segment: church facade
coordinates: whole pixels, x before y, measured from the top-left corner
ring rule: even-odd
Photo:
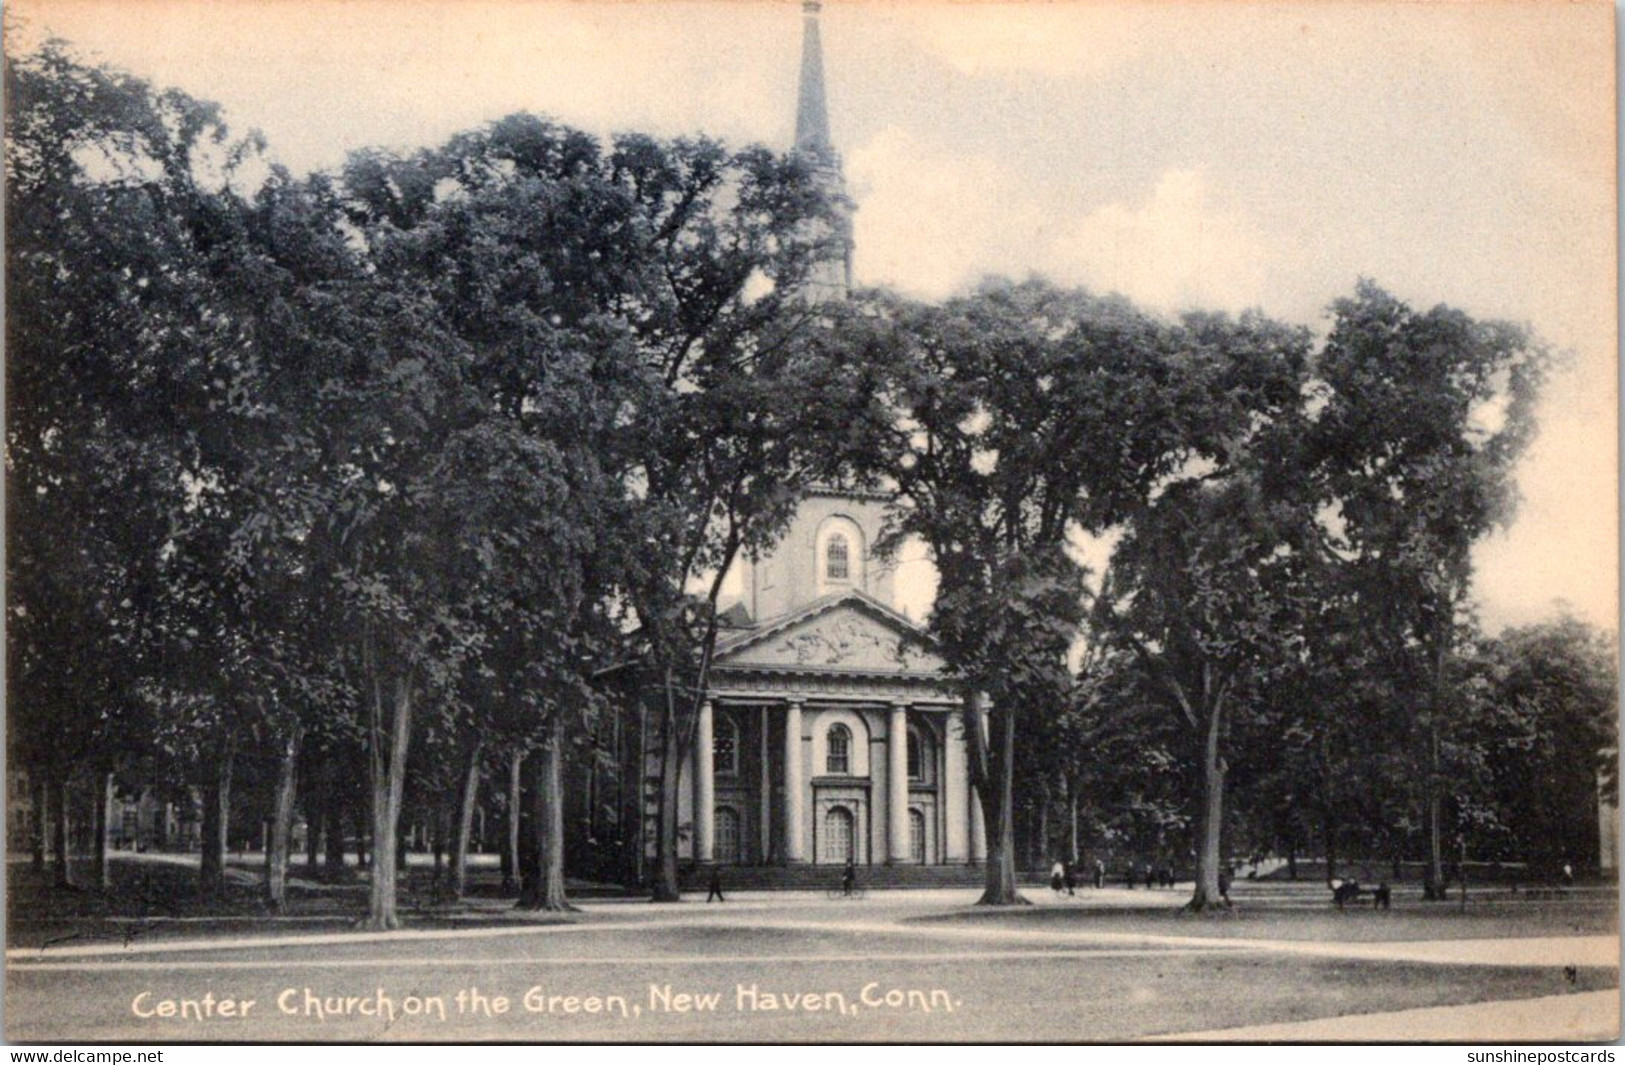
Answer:
[[[884,520],[886,498],[878,494],[816,489],[802,501],[781,543],[743,571],[743,595],[719,641],[692,751],[682,768],[678,821],[689,828],[680,844],[680,857],[705,865],[966,865],[985,860],[985,829],[970,777],[961,696],[915,623],[897,609],[894,569],[872,552]],[[794,146],[838,204],[847,204],[840,160],[830,139],[817,0],[803,3],[803,45]],[[843,299],[850,285],[852,234],[849,210],[840,218],[809,284],[809,300]]]

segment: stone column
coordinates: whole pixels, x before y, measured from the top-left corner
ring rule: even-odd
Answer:
[[[714,861],[714,743],[713,702],[708,699],[701,703],[695,736],[694,817],[695,860],[702,863]]]
[[[970,795],[964,713],[961,708],[950,715],[944,734],[944,778],[942,792],[945,814],[945,835],[943,857],[945,862],[962,863],[969,860],[969,844],[968,840]]]
[[[769,709],[765,704],[759,711],[759,819],[759,862],[767,863],[772,853],[771,832],[771,783],[769,733],[770,723]]]
[[[793,698],[786,704],[785,729],[785,764],[784,775],[785,797],[785,822],[784,851],[787,864],[806,862],[804,844],[805,797],[803,793],[802,753],[802,700]]]
[[[908,805],[907,738],[907,703],[897,702],[891,708],[888,735],[887,812],[889,859],[892,863],[902,863],[910,861]]]

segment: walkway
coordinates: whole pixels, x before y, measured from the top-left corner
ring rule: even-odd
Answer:
[[[1317,1043],[1390,1041],[1495,1043],[1528,1041],[1551,1042],[1612,1042],[1619,1038],[1621,1001],[1619,989],[1538,998],[1324,1018],[1309,1021],[1183,1033],[1154,1038],[1159,1042],[1210,1043],[1304,1042]]]

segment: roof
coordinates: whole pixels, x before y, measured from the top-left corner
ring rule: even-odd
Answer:
[[[871,595],[855,589],[825,595],[797,609],[764,621],[751,628],[727,632],[719,636],[714,661],[720,665],[729,657],[772,640],[786,632],[820,617],[847,608],[868,614],[906,638],[919,641],[922,650],[929,650],[930,645],[924,628]]]

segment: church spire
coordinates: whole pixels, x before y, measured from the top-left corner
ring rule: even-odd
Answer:
[[[821,0],[803,0],[803,47],[797,107],[795,149],[821,160],[828,160],[834,155],[829,127],[819,20]]]
[[[798,93],[794,152],[810,164],[816,182],[831,202],[834,216],[816,227],[820,246],[801,294],[813,303],[845,299],[851,287],[853,242],[852,205],[847,196],[840,158],[834,147],[830,133],[819,20],[821,0],[803,0],[803,49]]]

